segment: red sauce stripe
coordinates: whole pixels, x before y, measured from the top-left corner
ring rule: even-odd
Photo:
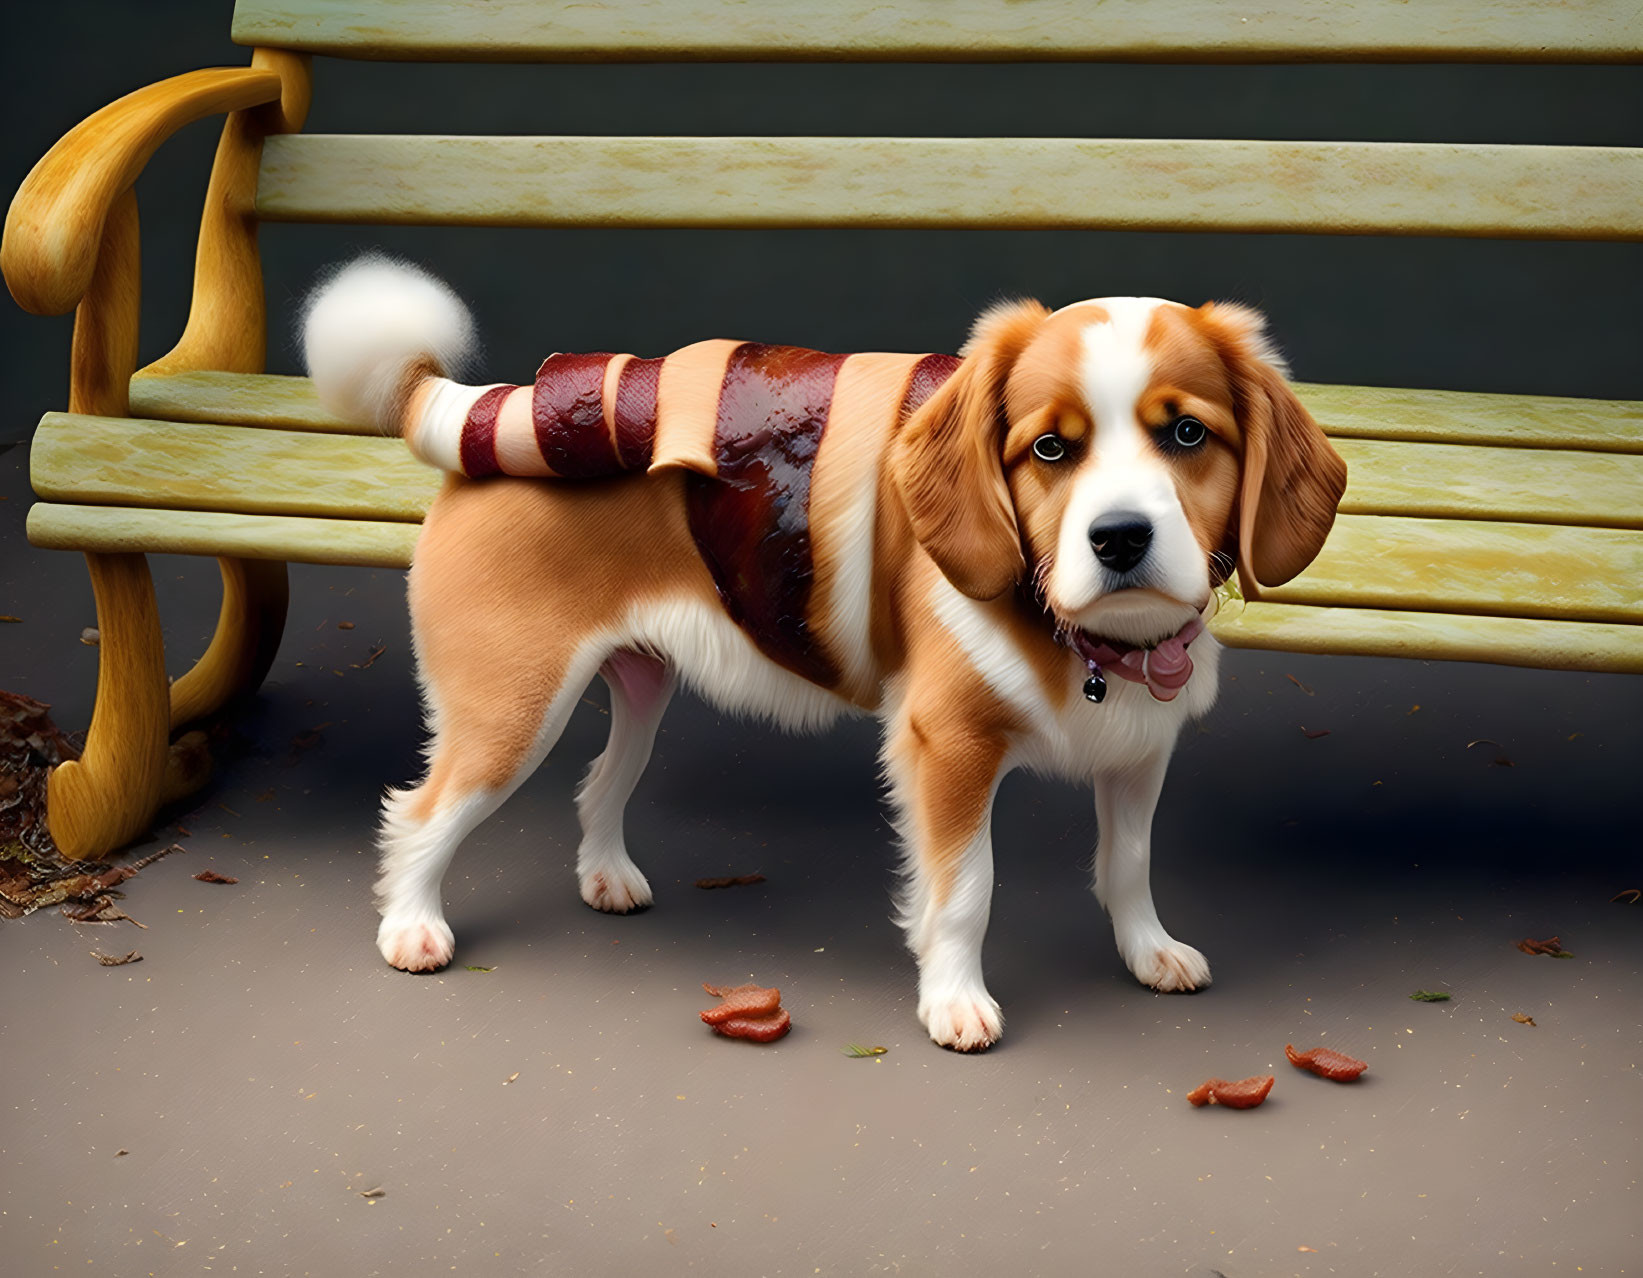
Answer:
[[[503,401],[516,387],[503,385],[491,388],[480,396],[470,408],[462,429],[460,441],[460,460],[463,473],[475,478],[501,473],[501,468],[496,451],[496,434],[498,414]]]
[[[839,670],[809,629],[808,608],[814,573],[808,514],[811,474],[832,401],[837,375],[847,357],[797,348],[745,343],[731,353],[722,384],[715,427],[716,478],[692,475],[687,478],[687,513],[691,530],[727,610],[765,655],[814,682],[830,687],[838,682]]]
[[[544,361],[537,373],[532,399],[532,418],[541,455],[556,476],[568,478],[589,478],[615,474],[621,467],[603,416],[603,388],[605,368],[613,355],[604,352],[587,354],[555,354]]]
[[[955,373],[963,360],[955,356],[943,354],[929,354],[920,359],[910,373],[901,408],[901,414],[903,418],[917,410]]]
[[[621,469],[635,471],[646,469],[652,459],[657,422],[658,388],[664,359],[635,359],[628,360],[619,375],[615,399],[615,429],[618,458]]]

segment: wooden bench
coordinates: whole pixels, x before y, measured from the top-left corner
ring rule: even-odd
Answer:
[[[322,412],[303,379],[263,375],[266,325],[255,228],[260,220],[468,225],[1050,227],[1643,240],[1643,151],[1609,147],[1078,139],[479,137],[302,136],[312,55],[413,60],[988,60],[1637,62],[1643,59],[1643,18],[1634,0],[1587,0],[1576,14],[1532,0],[1360,0],[1320,7],[1312,0],[1273,0],[1254,8],[1201,0],[1094,6],[1082,0],[904,0],[891,6],[859,0],[641,0],[577,7],[525,0],[240,0],[233,38],[254,48],[250,67],[196,71],[132,93],[75,128],[35,167],[10,208],[0,265],[17,301],[40,314],[77,309],[67,413],[47,413],[32,443],[32,543],[85,552],[96,594],[103,664],[86,754],[51,777],[49,825],[67,853],[100,857],[146,830],[164,793],[170,736],[261,682],[284,625],[287,561],[404,567],[439,479],[396,441],[370,437]],[[1341,516],[1321,558],[1296,581],[1224,607],[1212,629],[1229,646],[1471,660],[1600,671],[1643,671],[1643,403],[1303,384],[1298,390],[1351,467]],[[185,123],[226,112],[202,222],[191,316],[174,350],[137,372],[138,254],[135,178],[157,146]],[[217,635],[195,668],[168,688],[146,552],[218,556],[226,591]]]

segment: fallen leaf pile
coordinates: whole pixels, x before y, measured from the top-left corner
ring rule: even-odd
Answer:
[[[114,902],[123,895],[116,887],[161,857],[181,848],[174,844],[139,860],[117,865],[100,862],[79,862],[64,857],[51,838],[46,819],[46,780],[53,766],[80,758],[81,738],[60,731],[49,717],[49,705],[19,694],[0,691],[0,918],[19,918],[49,906],[63,905],[65,916],[76,923],[132,921]]]
[[[34,856],[61,860],[46,826],[45,800],[47,776],[51,768],[62,762],[80,758],[81,743],[60,731],[49,717],[49,705],[19,694],[0,691],[0,859],[0,879],[9,878],[16,872],[9,863]]]

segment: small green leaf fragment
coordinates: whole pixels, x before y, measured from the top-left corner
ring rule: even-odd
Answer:
[[[1449,1001],[1451,997],[1450,993],[1418,990],[1408,996],[1411,1000],[1427,1002]]]
[[[496,969],[490,966],[467,965],[466,970],[473,972],[490,973]]]
[[[851,1043],[840,1050],[848,1057],[857,1058],[871,1057],[883,1055],[888,1051],[887,1047],[881,1046],[867,1046]]]

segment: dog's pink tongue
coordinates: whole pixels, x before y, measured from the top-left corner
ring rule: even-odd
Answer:
[[[1202,630],[1202,622],[1195,618],[1177,634],[1163,641],[1146,654],[1145,667],[1149,689],[1155,698],[1166,702],[1172,700],[1189,680],[1193,670],[1192,660],[1186,650],[1187,646]]]

